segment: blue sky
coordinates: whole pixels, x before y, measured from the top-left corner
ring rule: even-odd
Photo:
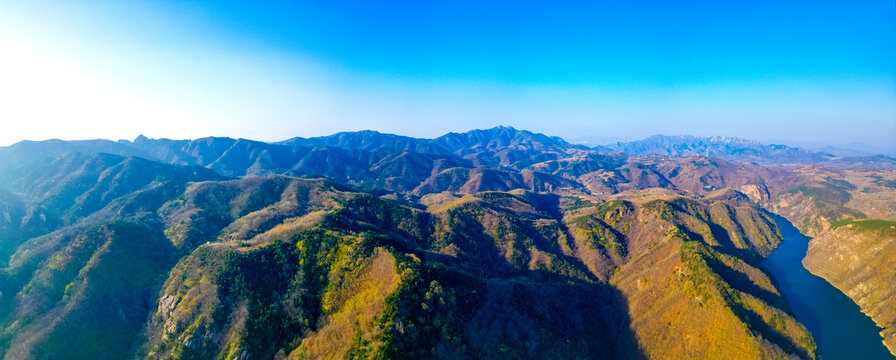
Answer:
[[[261,5],[237,2],[74,1],[0,2],[0,79],[0,145],[23,139],[65,138],[132,138],[141,133],[151,137],[190,138],[212,135],[272,140],[366,129],[425,137],[504,124],[572,139],[639,138],[655,134],[725,135],[797,143],[843,144],[858,141],[896,150],[896,6],[892,1],[750,1],[430,2],[377,2],[326,1],[271,2]]]

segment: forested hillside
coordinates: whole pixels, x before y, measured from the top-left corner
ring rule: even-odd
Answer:
[[[0,349],[8,359],[157,359],[470,358],[742,359],[817,358],[812,334],[797,321],[772,276],[759,264],[783,239],[770,214],[779,213],[816,238],[806,264],[853,297],[892,335],[892,298],[887,291],[867,291],[854,277],[884,285],[888,276],[873,269],[892,268],[892,251],[882,251],[859,269],[847,262],[817,262],[816,257],[847,249],[852,238],[860,248],[892,249],[888,225],[893,220],[892,171],[766,166],[703,156],[684,157],[606,153],[544,135],[502,127],[427,140],[373,132],[343,133],[321,138],[296,138],[275,144],[239,139],[31,142],[0,149]]]

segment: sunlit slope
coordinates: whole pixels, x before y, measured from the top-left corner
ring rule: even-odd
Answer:
[[[808,331],[788,314],[786,303],[767,274],[755,267],[759,259],[770,252],[781,240],[780,232],[766,214],[744,202],[731,204],[710,200],[697,201],[679,198],[668,200],[651,200],[638,204],[618,201],[602,204],[589,220],[598,231],[587,234],[586,239],[609,245],[611,258],[621,247],[615,243],[625,243],[628,255],[618,262],[610,278],[610,283],[619,288],[627,300],[633,328],[645,356],[649,358],[776,358],[794,355],[803,358],[814,358],[815,346]]]
[[[736,354],[740,357],[769,358],[786,354],[814,358],[814,346],[806,330],[792,319],[768,276],[748,263],[767,253],[781,239],[772,221],[755,209],[681,199],[670,202],[589,204],[567,198],[523,192],[510,193],[488,192],[463,196],[444,196],[425,211],[363,194],[346,195],[311,228],[280,232],[272,244],[225,236],[200,247],[176,266],[159,297],[159,306],[148,327],[143,354],[152,357],[275,355],[279,353],[294,357],[379,356],[416,358],[430,356],[515,358],[529,353],[564,358],[580,357],[683,356],[708,358]],[[687,345],[670,352],[668,343],[658,342],[654,330],[667,328],[695,339],[669,339]],[[641,306],[662,310],[663,316],[646,316]],[[649,276],[636,271],[643,268],[652,269]],[[673,309],[687,309],[687,314],[673,314]],[[640,294],[642,284],[655,284]]]
[[[4,185],[16,192],[16,204],[22,211],[10,211],[5,251],[12,253],[7,266],[0,275],[0,306],[2,310],[0,342],[8,358],[116,358],[130,351],[145,320],[147,310],[155,300],[153,286],[179,257],[173,246],[163,235],[163,224],[153,212],[169,199],[183,192],[189,181],[223,178],[205,169],[171,166],[141,159],[115,156],[71,154],[46,160],[45,164],[26,164],[17,180]]]
[[[812,240],[803,263],[812,272],[826,279],[856,302],[883,330],[884,343],[890,351],[896,353],[896,307],[892,306],[896,298],[896,222],[883,220],[846,220],[833,223],[835,228],[822,233]]]
[[[837,171],[826,169],[808,168],[803,170],[801,175],[805,180],[779,195],[769,206],[789,219],[804,233],[812,237],[804,264],[812,273],[822,277],[842,291],[860,306],[883,330],[884,344],[896,355],[896,291],[896,239],[894,231],[896,216],[896,174],[892,171],[847,170]]]
[[[489,208],[474,202],[431,213],[360,193],[343,192],[334,197],[308,197],[309,203],[329,207],[311,220],[304,211],[264,231],[240,232],[269,207],[251,212],[222,227],[216,240],[200,246],[175,267],[159,295],[159,306],[147,326],[147,338],[140,355],[152,358],[212,357],[289,355],[294,357],[373,356],[399,357],[442,356],[480,357],[501,354],[507,358],[540,353],[570,357],[587,354],[594,357],[617,358],[636,352],[616,290],[593,280],[587,273],[567,275],[528,265],[536,234],[517,229],[513,226],[535,227],[540,213],[528,203],[531,218],[520,222],[509,207],[525,204],[513,195],[495,192],[483,196],[496,199]],[[195,214],[190,223],[178,223],[187,228],[202,222]],[[505,225],[484,227],[479,217]],[[296,186],[304,186],[309,180],[289,180]],[[190,191],[198,191],[213,184],[198,184]]]

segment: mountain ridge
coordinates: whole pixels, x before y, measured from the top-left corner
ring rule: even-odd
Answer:
[[[688,135],[654,135],[641,140],[621,142],[595,147],[573,144],[559,137],[541,134],[506,126],[498,126],[493,128],[457,133],[450,133],[431,139],[409,137],[370,130],[337,133],[332,135],[306,138],[296,137],[281,141],[265,142],[224,137],[209,137],[187,140],[151,139],[141,135],[132,141],[128,140],[111,141],[102,139],[70,141],[52,139],[43,141],[24,141],[0,149],[19,148],[38,148],[42,151],[56,151],[105,152],[118,155],[139,156],[162,162],[208,166],[212,161],[209,156],[219,156],[228,148],[239,142],[250,143],[249,147],[275,153],[288,153],[300,148],[316,148],[329,147],[350,150],[374,151],[387,149],[445,156],[453,156],[472,161],[476,166],[526,168],[537,163],[596,152],[603,153],[621,152],[632,156],[661,155],[680,157],[695,156],[710,156],[732,161],[754,162],[765,165],[814,164],[842,167],[896,168],[896,158],[885,155],[864,155],[846,154],[840,156],[781,145],[765,145],[753,140],[724,136],[703,137]]]

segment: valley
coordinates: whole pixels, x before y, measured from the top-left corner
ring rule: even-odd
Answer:
[[[802,262],[809,244],[809,239],[800,234],[798,230],[781,217],[776,219],[785,234],[785,240],[763,263],[779,281],[779,286],[787,297],[798,319],[810,329],[818,345],[818,353],[824,358],[840,358],[887,359],[893,358],[882,343],[881,330],[850,298],[822,278],[812,274],[802,266]]]
[[[24,142],[0,149],[0,248],[5,266],[0,274],[0,350],[7,359],[105,358],[188,359],[442,358],[771,359],[783,358],[836,359],[827,350],[831,343],[806,316],[776,256],[799,262],[851,298],[878,326],[884,343],[894,352],[896,239],[891,227],[896,217],[896,168],[888,157],[843,157],[728,138],[655,139],[603,149],[571,144],[559,138],[506,127],[421,139],[368,131],[270,143],[231,138],[104,140]],[[787,244],[799,239],[799,232],[811,237],[805,259]],[[783,225],[778,214],[797,227]]]

